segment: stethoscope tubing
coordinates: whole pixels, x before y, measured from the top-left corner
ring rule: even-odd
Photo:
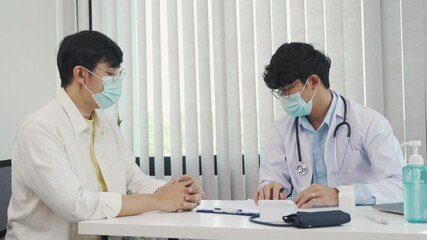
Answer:
[[[299,130],[298,124],[299,122],[299,117],[297,117],[296,116],[294,125],[295,125],[296,136],[297,148],[299,164],[297,167],[297,172],[302,175],[303,175],[307,174],[308,170],[308,166],[302,160],[300,147]],[[343,126],[347,126],[348,131],[347,132],[347,138],[350,138],[351,134],[351,129],[350,124],[346,121],[347,119],[347,104],[346,100],[343,96],[339,95],[343,101],[344,105],[344,117],[342,122],[340,123],[335,127],[333,137],[336,138],[336,135],[339,128]],[[340,173],[340,169],[336,169],[339,171]]]

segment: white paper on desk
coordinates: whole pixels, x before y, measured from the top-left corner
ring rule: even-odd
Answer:
[[[199,205],[199,209],[212,209],[216,208],[227,209],[241,209],[243,213],[244,212],[259,213],[259,210],[257,204],[256,206],[253,199],[248,199],[246,200],[228,200],[214,201],[210,201],[208,202],[212,204],[207,204],[202,199],[202,202],[200,206]]]

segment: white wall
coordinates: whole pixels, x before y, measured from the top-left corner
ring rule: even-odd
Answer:
[[[41,106],[56,95],[59,83],[56,65],[56,48],[65,33],[72,31],[73,21],[67,21],[75,12],[72,1],[67,1],[63,4],[63,0],[46,0],[42,1],[24,0],[8,0],[2,2],[0,9],[0,27],[1,31],[0,44],[0,130],[0,160],[10,159],[14,140],[19,127],[27,115]]]

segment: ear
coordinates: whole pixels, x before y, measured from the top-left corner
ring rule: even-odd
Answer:
[[[85,78],[88,78],[88,72],[80,65],[78,65],[73,68],[73,80],[79,82],[77,83],[85,84]]]
[[[309,80],[311,84],[312,90],[313,90],[317,89],[320,85],[322,83],[320,78],[316,75],[314,74],[310,76],[309,79]]]

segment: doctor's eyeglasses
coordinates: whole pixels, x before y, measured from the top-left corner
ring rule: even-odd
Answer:
[[[291,93],[292,89],[294,89],[294,87],[298,85],[301,81],[297,80],[292,83],[282,88],[274,89],[271,90],[271,93],[275,98],[280,100],[282,98],[288,98],[289,100]]]
[[[283,95],[282,90],[278,89],[274,89],[270,91],[272,92],[271,93],[276,99],[280,99],[284,97],[289,98],[289,95],[284,94]]]

